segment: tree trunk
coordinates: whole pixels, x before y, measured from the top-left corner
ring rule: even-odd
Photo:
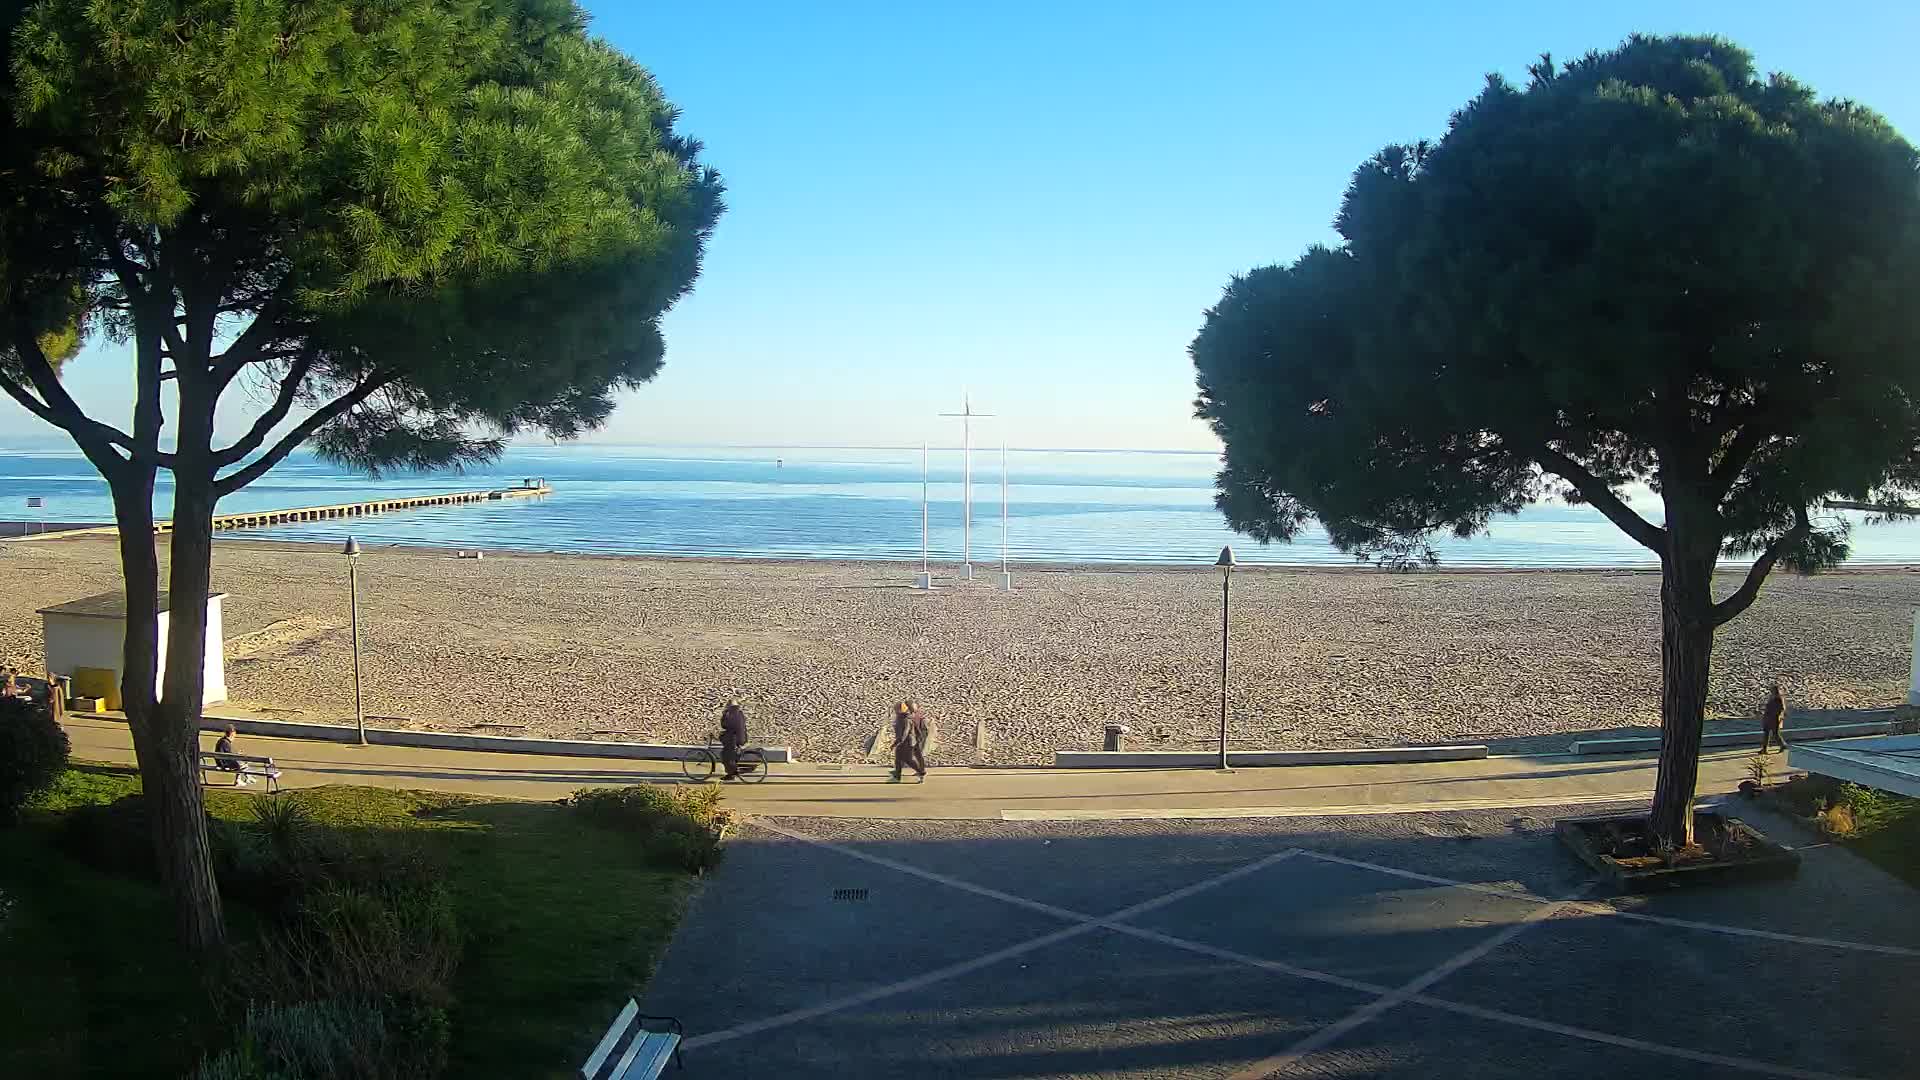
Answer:
[[[152,514],[153,470],[134,468],[112,482],[127,600],[123,664],[122,697],[134,743],[153,832],[154,853],[164,888],[173,901],[182,940],[195,951],[213,950],[225,943],[220,899],[213,877],[198,766],[198,698],[189,717],[169,701],[156,700],[159,578]],[[172,604],[169,667],[174,666],[175,651],[182,604]],[[197,682],[205,646],[194,650],[195,677]],[[205,633],[204,603],[197,621]]]
[[[1662,562],[1662,742],[1650,823],[1654,838],[1677,848],[1693,843],[1693,807],[1714,636],[1712,574],[1717,558],[1717,542],[1708,550],[1682,546],[1677,533],[1671,550]]]
[[[212,867],[197,760],[204,693],[208,597],[211,579],[212,519],[216,500],[210,454],[212,403],[203,399],[192,379],[180,387],[180,414],[176,453],[173,525],[170,536],[170,607],[166,670],[154,727],[166,738],[167,762],[179,770],[167,776],[166,805],[157,818],[170,840],[162,870],[181,913],[187,941],[195,948],[212,948],[224,943],[221,903]],[[151,802],[154,794],[150,779],[147,788]]]

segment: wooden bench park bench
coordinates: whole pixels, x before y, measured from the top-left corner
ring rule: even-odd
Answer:
[[[281,774],[272,758],[235,754],[223,754],[212,751],[200,751],[199,762],[203,783],[209,783],[209,774],[233,776],[233,786],[239,786],[243,777],[252,776],[265,778],[269,795],[277,791],[277,782]]]
[[[667,1017],[646,1016],[639,1013],[637,1003],[630,998],[580,1070],[582,1080],[652,1080],[662,1075],[670,1060],[683,1069],[685,1064],[680,1060],[679,1046],[685,1036],[680,1021]],[[643,1020],[671,1025],[671,1031],[648,1030],[642,1024]]]

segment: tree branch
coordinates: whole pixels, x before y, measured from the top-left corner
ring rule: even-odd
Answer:
[[[1752,565],[1743,583],[1733,594],[1713,606],[1712,614],[1714,626],[1722,625],[1744,612],[1756,599],[1762,585],[1779,559],[1786,551],[1806,537],[1812,530],[1806,507],[1795,507],[1796,524],[1772,542]]]
[[[269,434],[286,418],[297,398],[300,386],[312,368],[311,356],[302,356],[293,363],[281,381],[274,402],[255,422],[243,437],[228,447],[213,453],[213,462],[216,469],[237,463],[258,448]]]
[[[69,433],[98,467],[102,457],[122,464],[126,460],[113,452],[112,447],[119,447],[132,459],[156,466],[172,468],[173,454],[138,449],[131,435],[87,416],[66,392],[30,330],[16,318],[12,336],[21,367],[39,395],[38,400],[13,378],[0,374],[0,388],[38,418]]]
[[[1664,529],[1650,523],[1635,512],[1605,483],[1571,457],[1543,444],[1537,448],[1535,456],[1542,468],[1561,477],[1571,484],[1586,501],[1598,509],[1613,523],[1635,541],[1658,554],[1664,555],[1666,548],[1666,534]]]
[[[258,312],[245,331],[225,350],[221,353],[213,367],[213,382],[216,387],[223,388],[248,364],[261,358],[261,352],[267,344],[273,341],[281,329],[278,319],[282,305],[276,301],[269,304]]]
[[[215,481],[216,498],[229,495],[257,479],[282,460],[316,431],[343,415],[382,388],[398,379],[398,374],[385,374],[375,376],[357,385],[352,391],[317,410],[284,436],[264,454],[242,468]]]
[[[1737,429],[1719,463],[1710,471],[1708,479],[1709,489],[1716,500],[1725,496],[1765,440],[1764,426],[1756,420],[1751,420]]]

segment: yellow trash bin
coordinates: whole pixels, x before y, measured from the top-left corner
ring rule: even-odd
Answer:
[[[78,697],[95,697],[103,699],[106,710],[117,711],[122,709],[121,687],[115,671],[109,668],[77,667],[71,676],[72,693]]]

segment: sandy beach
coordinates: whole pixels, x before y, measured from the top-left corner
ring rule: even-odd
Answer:
[[[370,548],[359,563],[367,712],[381,725],[506,734],[698,742],[730,694],[747,704],[754,741],[791,746],[804,760],[856,760],[897,697],[916,696],[941,724],[937,761],[1040,762],[1054,749],[1097,748],[1105,722],[1128,723],[1134,746],[1170,749],[1209,745],[1217,734],[1220,579],[1212,570],[1016,569],[1013,594],[995,591],[996,574],[923,594],[905,564],[735,562],[499,554],[474,562],[423,549]],[[1231,724],[1236,746],[1322,747],[1506,739],[1508,749],[1558,749],[1570,733],[1658,725],[1658,577],[1642,571],[1383,574],[1379,571],[1239,570],[1233,585]],[[1783,678],[1794,709],[1872,708],[1904,700],[1913,609],[1920,604],[1920,572],[1864,570],[1804,578],[1776,574],[1754,608],[1721,632],[1714,660],[1713,716],[1751,716],[1770,677]],[[279,718],[349,723],[353,709],[345,560],[330,548],[237,541],[216,544],[214,578],[226,601],[227,677],[235,710]],[[121,587],[115,548],[107,537],[12,543],[3,564],[11,585],[0,598],[0,658],[30,673],[42,670],[38,608]]]

